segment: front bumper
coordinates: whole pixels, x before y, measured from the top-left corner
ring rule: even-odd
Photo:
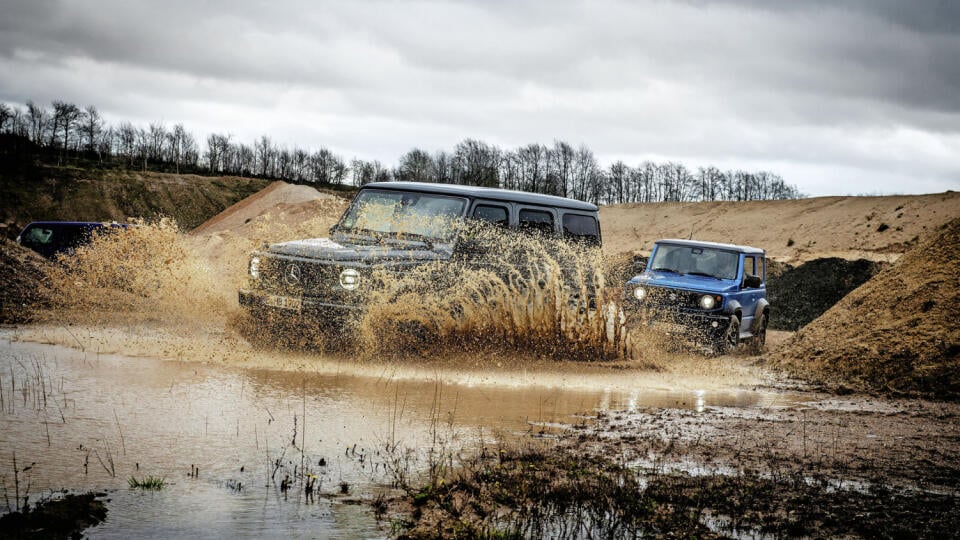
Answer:
[[[634,305],[630,311],[636,323],[672,334],[678,335],[694,339],[716,340],[721,338],[729,325],[731,316],[718,311],[712,312],[673,309],[654,306],[640,306]]]
[[[358,305],[333,302],[323,298],[307,296],[277,295],[258,290],[248,289],[240,289],[238,293],[239,306],[254,310],[267,310],[287,313],[292,315],[301,314],[319,314],[324,313],[345,314],[357,312],[362,308]]]

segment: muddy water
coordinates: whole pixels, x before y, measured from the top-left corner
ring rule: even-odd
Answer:
[[[784,395],[727,388],[652,388],[629,373],[558,373],[546,374],[511,372],[502,377],[478,377],[463,369],[403,368],[388,364],[358,366],[335,356],[314,358],[317,370],[280,370],[90,352],[56,345],[19,341],[23,336],[0,332],[0,383],[3,411],[0,417],[0,490],[12,506],[16,491],[31,493],[31,501],[60,489],[109,491],[108,520],[90,532],[93,537],[242,536],[383,537],[390,527],[378,523],[367,506],[354,504],[357,499],[372,499],[401,476],[415,481],[425,470],[431,450],[445,455],[485,447],[493,448],[505,435],[527,433],[548,437],[554,426],[576,424],[600,410],[627,410],[651,406],[702,410],[714,406],[755,408],[784,403]],[[162,476],[168,484],[159,492],[129,489],[129,477]],[[307,498],[300,483],[302,471],[316,476],[318,495]],[[288,476],[295,485],[287,492],[281,487]],[[14,454],[19,471],[32,464],[31,470],[14,475]]]

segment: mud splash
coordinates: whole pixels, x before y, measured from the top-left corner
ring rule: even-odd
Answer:
[[[615,314],[620,288],[608,288],[603,269],[605,264],[600,250],[544,238],[505,234],[485,229],[471,239],[477,255],[463,259],[426,265],[399,276],[382,272],[376,277],[377,285],[368,298],[358,326],[363,350],[381,353],[413,350],[422,355],[434,355],[446,350],[470,351],[497,350],[523,351],[550,357],[583,360],[608,360],[627,357],[621,325],[612,325],[605,308]]]
[[[274,344],[327,350],[340,349],[367,356],[404,355],[437,356],[449,351],[520,351],[548,357],[591,361],[619,359],[654,356],[652,344],[632,345],[618,316],[619,285],[608,283],[604,273],[608,265],[599,249],[536,236],[507,234],[488,229],[473,231],[470,242],[473,250],[466,256],[399,271],[378,270],[365,296],[360,317],[334,322],[339,332],[318,331],[324,322],[285,317],[265,326],[245,318],[234,297],[244,280],[245,260],[218,260],[208,257],[201,242],[180,232],[172,221],[163,219],[100,235],[91,243],[47,271],[52,301],[42,320],[59,323],[82,324],[161,322],[174,325],[221,324],[255,338],[269,330]],[[274,238],[306,232],[299,227],[297,231],[258,229],[258,238]],[[252,246],[252,239],[234,240],[230,254]]]
[[[220,281],[217,270],[190,248],[174,221],[163,218],[154,222],[136,221],[127,229],[110,229],[96,236],[89,245],[80,248],[74,253],[61,256],[47,271],[47,282],[51,289],[51,309],[40,318],[48,320],[94,323],[118,320],[129,322],[203,320],[220,317],[227,307],[219,290],[230,285]]]

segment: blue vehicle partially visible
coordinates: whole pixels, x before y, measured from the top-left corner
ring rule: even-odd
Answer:
[[[661,327],[669,332],[709,346],[717,354],[728,354],[744,342],[757,353],[764,347],[771,306],[766,298],[766,262],[764,249],[747,246],[688,240],[665,239],[656,242],[644,272],[627,281],[625,293],[625,311],[629,317],[644,324]]]
[[[102,232],[107,228],[127,228],[126,224],[92,222],[40,221],[28,224],[16,239],[17,243],[33,250],[48,259],[55,260],[59,255],[72,253],[79,247],[89,244],[97,233]]]

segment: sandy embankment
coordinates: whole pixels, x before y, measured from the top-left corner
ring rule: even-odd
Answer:
[[[924,195],[867,197],[826,197],[781,201],[628,204],[603,207],[601,211],[604,251],[609,254],[625,252],[649,252],[654,241],[661,238],[684,238],[751,245],[764,248],[770,257],[781,262],[803,262],[818,258],[833,257],[892,262],[909,249],[936,233],[942,225],[960,216],[960,192]]]

